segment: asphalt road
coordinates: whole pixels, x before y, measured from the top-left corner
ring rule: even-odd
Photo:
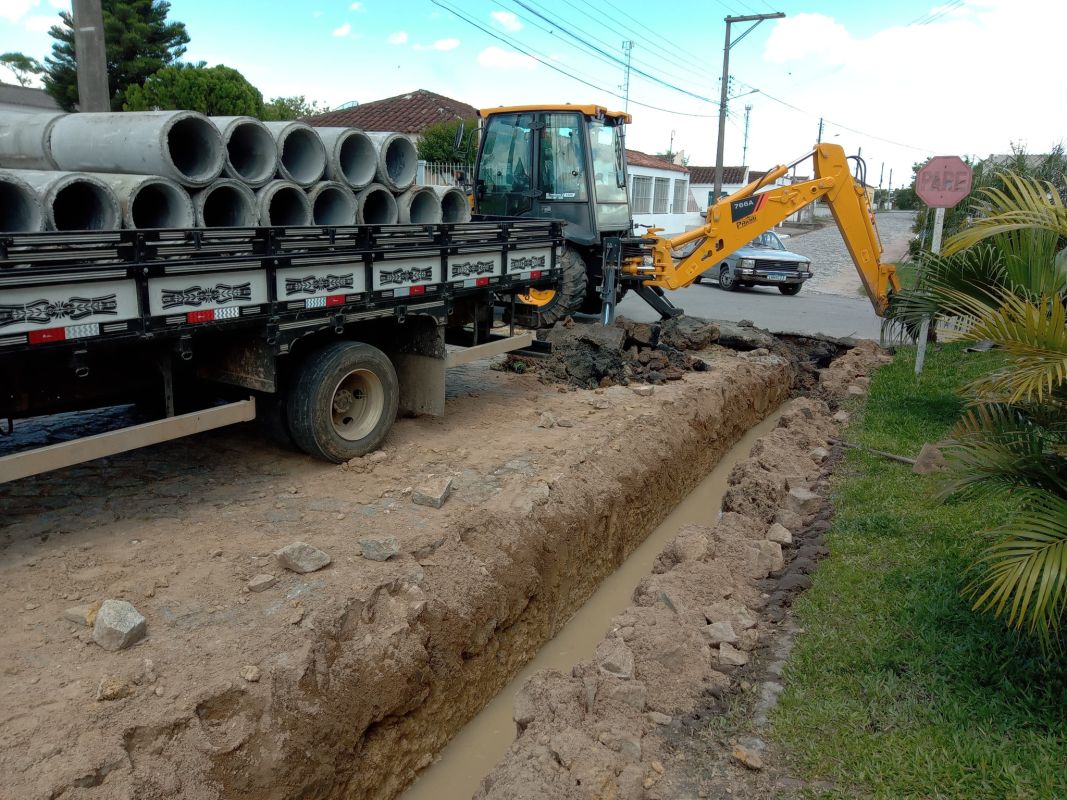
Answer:
[[[667,293],[671,302],[684,309],[687,314],[698,317],[734,321],[748,318],[758,326],[777,333],[823,334],[836,337],[879,339],[881,321],[866,298],[814,293],[803,290],[797,296],[782,296],[775,287],[756,287],[735,292],[727,292],[706,283]],[[659,315],[642,300],[631,293],[618,306],[618,314],[640,321],[656,321]]]

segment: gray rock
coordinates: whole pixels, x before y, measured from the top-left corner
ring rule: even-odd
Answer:
[[[717,322],[719,330],[718,344],[728,348],[738,350],[755,350],[761,348],[774,349],[776,342],[775,337],[763,330],[754,327],[718,320]]]
[[[254,576],[248,581],[247,586],[251,592],[261,592],[274,586],[277,582],[277,577],[271,574],[262,573]]]
[[[817,447],[810,451],[809,456],[817,463],[822,463],[829,457],[829,453],[824,447]]]
[[[646,707],[648,690],[645,684],[639,681],[606,680],[601,682],[598,693],[599,697],[603,700],[615,701],[629,706],[639,711],[643,711]]]
[[[428,482],[413,489],[412,500],[414,504],[440,509],[447,500],[450,495],[452,487],[452,478],[443,477]]]
[[[651,396],[654,392],[654,387],[650,385],[636,385],[631,387],[633,392],[639,396],[646,397]]]
[[[621,639],[613,638],[602,641],[596,649],[595,658],[600,670],[607,675],[624,679],[631,679],[634,674],[634,656],[632,651]]]
[[[556,426],[563,428],[571,428],[575,425],[572,420],[564,418],[560,418],[556,420]]]
[[[798,573],[790,573],[781,579],[778,585],[779,591],[805,590],[811,587],[812,581],[810,577],[804,574]]]
[[[777,543],[781,545],[787,545],[792,543],[792,534],[786,527],[778,523],[773,523],[767,531],[766,537],[769,541]]]
[[[576,341],[585,341],[610,350],[624,350],[626,335],[625,329],[613,326],[607,327],[599,323],[583,324],[573,324],[569,328],[563,323],[556,323],[545,338],[554,346],[561,345]]]
[[[124,649],[134,644],[145,636],[147,629],[146,619],[139,613],[135,607],[126,601],[109,599],[104,601],[96,615],[93,630],[93,640],[105,650],[116,651]]]
[[[866,389],[863,387],[856,384],[852,384],[847,387],[847,395],[854,396],[858,397],[866,394]]]
[[[737,649],[727,643],[722,643],[719,648],[719,663],[728,666],[742,666],[748,663],[749,657],[747,653]]]
[[[788,509],[803,517],[817,512],[822,504],[822,500],[821,496],[807,489],[798,487],[789,490],[786,500],[786,505]]]
[[[912,472],[916,474],[927,474],[944,470],[947,465],[944,456],[938,447],[929,443],[924,443],[917,457],[912,469]]]
[[[655,711],[650,711],[648,715],[649,720],[658,725],[669,725],[673,719],[670,715]]]
[[[738,638],[731,623],[727,621],[721,621],[709,625],[700,629],[711,645],[720,645],[724,642],[730,644],[736,643]]]
[[[553,414],[549,412],[544,412],[541,415],[536,427],[550,429],[557,425],[557,421]]]
[[[274,552],[278,564],[283,568],[302,574],[313,572],[323,568],[331,563],[331,557],[321,550],[303,542],[294,542]]]
[[[383,562],[396,555],[400,552],[399,540],[394,535],[385,537],[367,537],[360,540],[361,553],[363,557],[369,560]]]
[[[851,416],[844,410],[840,410],[834,414],[832,418],[836,423],[844,424],[848,422]]]

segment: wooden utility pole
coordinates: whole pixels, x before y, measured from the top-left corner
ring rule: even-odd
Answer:
[[[106,112],[111,110],[101,0],[73,0],[74,46],[77,70],[78,106],[80,112]]]
[[[719,114],[714,195],[714,201],[717,202],[721,194],[724,150],[724,141],[728,102],[729,58],[730,49],[739,42],[764,20],[784,18],[785,14],[781,12],[741,16],[728,16],[724,18],[726,26]],[[731,25],[737,22],[753,22],[748,28],[735,39],[731,40]]]

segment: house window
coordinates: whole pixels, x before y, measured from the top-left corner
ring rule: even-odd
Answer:
[[[668,212],[668,197],[670,185],[670,178],[665,178],[655,177],[653,205],[652,213],[657,214],[663,214]]]
[[[673,194],[672,213],[678,214],[687,212],[687,201],[688,181],[683,179],[678,179],[674,181]]]
[[[632,205],[633,213],[649,213],[652,196],[652,178],[648,176],[634,176],[632,180]]]

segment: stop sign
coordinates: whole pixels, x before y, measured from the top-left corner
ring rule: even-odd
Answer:
[[[930,159],[917,173],[915,184],[915,192],[930,208],[952,208],[971,192],[972,185],[972,169],[958,156],[939,156]]]

